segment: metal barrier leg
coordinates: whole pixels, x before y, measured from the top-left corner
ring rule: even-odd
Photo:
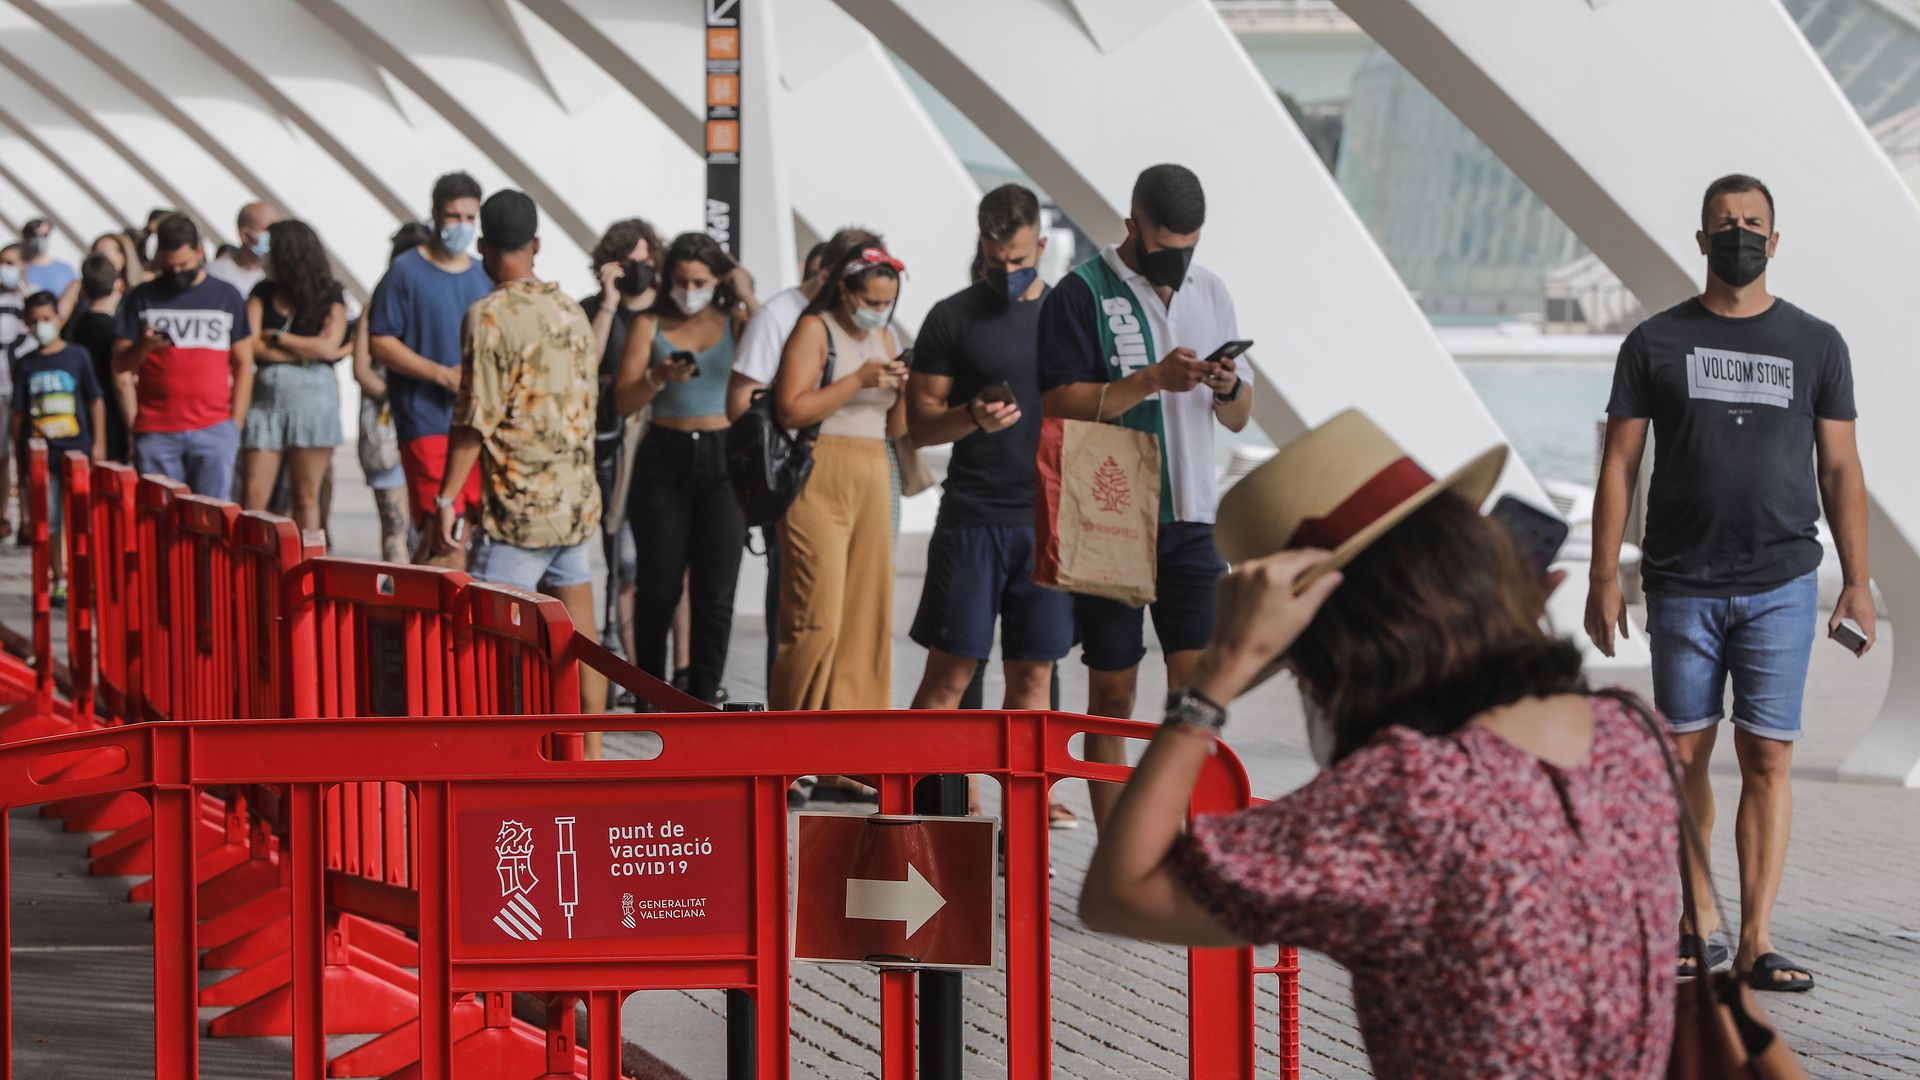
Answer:
[[[752,1080],[756,1075],[755,1016],[753,998],[743,990],[727,990],[726,997],[727,1080]]]
[[[959,972],[922,970],[919,974],[920,1013],[919,1020],[920,1053],[919,1060],[921,1075],[928,1080],[960,1080],[963,1049],[962,982]],[[946,774],[926,777],[917,784],[914,796],[914,810],[918,815],[964,816],[967,806],[967,777],[963,774]]]

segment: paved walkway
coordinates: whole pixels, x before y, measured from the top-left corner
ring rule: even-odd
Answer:
[[[1809,995],[1770,995],[1764,1002],[1817,1076],[1903,1077],[1920,1071],[1920,792],[1837,783],[1834,769],[1878,709],[1893,656],[1891,627],[1878,650],[1863,662],[1826,643],[1817,647],[1808,698],[1808,734],[1796,761],[1797,824],[1775,932],[1780,948],[1813,967],[1822,985]],[[15,828],[16,1051],[20,1076],[55,1077],[144,1073],[151,1043],[144,910],[121,901],[127,882],[85,877],[80,840],[19,819]],[[1178,952],[1090,934],[1079,926],[1073,907],[1094,837],[1090,827],[1053,835],[1055,1075],[1064,1077],[1183,1076],[1184,977]],[[792,1051],[796,1076],[837,1078],[877,1075],[877,979],[860,968],[802,965],[795,975]],[[721,1005],[719,993],[654,993],[631,998],[622,1021],[626,1034],[690,1076],[720,1075]],[[1237,706],[1229,737],[1263,795],[1283,793],[1311,776],[1296,696],[1277,679]],[[1311,954],[1303,959],[1303,1072],[1316,1077],[1368,1076],[1342,971]],[[967,1075],[1004,1076],[1005,1016],[997,972],[967,977]],[[337,550],[369,556],[376,545],[371,505],[350,457],[341,457],[334,517]],[[281,1040],[205,1040],[204,1076],[238,1078],[285,1072],[287,1056]],[[738,620],[728,683],[736,701],[763,698],[764,626],[757,616]],[[0,546],[0,623],[26,628],[25,550]],[[1716,787],[1725,809],[1714,844],[1721,888],[1733,894],[1730,822],[1739,782],[1729,754],[1716,765]],[[894,625],[908,626],[921,584],[924,538],[901,538]],[[895,701],[903,705],[911,696],[925,655],[901,633],[894,641]],[[1261,1076],[1275,1076],[1273,984],[1261,985]],[[1062,665],[1064,702],[1070,709],[1086,701],[1085,672],[1076,659]],[[1156,654],[1147,657],[1138,700],[1152,704],[1165,692]],[[1084,784],[1063,785],[1065,800],[1086,816]],[[1618,681],[1647,690],[1646,672],[1630,672]],[[1586,979],[1587,972],[1545,972],[1540,977]],[[999,700],[998,675],[989,680],[988,701]]]

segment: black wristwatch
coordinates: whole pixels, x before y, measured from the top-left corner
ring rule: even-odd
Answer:
[[[1236,381],[1231,391],[1224,395],[1216,393],[1214,396],[1217,404],[1229,404],[1237,400],[1244,388],[1244,380],[1236,376]]]
[[[1181,725],[1216,736],[1222,731],[1227,718],[1226,708],[1187,686],[1169,692],[1166,703],[1164,723]]]

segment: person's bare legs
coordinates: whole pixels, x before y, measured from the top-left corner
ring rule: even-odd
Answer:
[[[241,509],[263,511],[268,508],[281,466],[282,454],[278,451],[259,449],[242,449],[240,460],[241,484]]]
[[[1675,735],[1675,742],[1684,774],[1685,793],[1688,806],[1700,833],[1701,844],[1710,851],[1716,808],[1709,772],[1710,761],[1717,737],[1718,725],[1700,731]],[[1693,858],[1689,853],[1693,891],[1699,911],[1681,913],[1681,932],[1698,934],[1707,940],[1719,927],[1718,915],[1710,900],[1711,871],[1709,858]]]
[[[1792,817],[1791,770],[1794,744],[1736,729],[1734,740],[1742,778],[1735,828],[1741,890],[1741,920],[1736,969],[1748,972],[1759,957],[1772,951],[1771,919],[1783,875]],[[1799,972],[1776,971],[1772,977],[1778,982],[1803,981],[1809,976]]]
[[[591,583],[557,586],[545,591],[565,605],[577,631],[597,641],[597,627]],[[605,711],[606,678],[600,671],[580,663],[579,670],[581,713],[596,714]],[[585,734],[585,754],[588,759],[599,759],[602,755],[600,732],[592,731]]]
[[[296,448],[285,451],[290,515],[298,528],[303,531],[323,529],[323,519],[321,509],[321,492],[332,457],[332,448]]]
[[[631,660],[638,655],[634,623],[637,594],[637,588],[631,577],[619,581],[616,597],[616,614],[619,621],[617,631],[624,656]]]
[[[405,488],[374,489],[373,496],[379,521],[382,559],[389,562],[402,563],[408,562],[408,545],[409,515]]]
[[[1131,720],[1136,696],[1138,669],[1136,665],[1123,670],[1110,672],[1089,669],[1088,715]],[[1088,734],[1084,740],[1084,750],[1087,761],[1111,764],[1126,764],[1125,740],[1118,737]],[[1088,787],[1096,828],[1102,823],[1118,800],[1122,787],[1118,784],[1089,781]]]

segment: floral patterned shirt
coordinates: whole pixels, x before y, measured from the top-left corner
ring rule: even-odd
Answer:
[[[1545,764],[1485,729],[1469,726],[1441,738],[1393,727],[1303,787],[1275,801],[1233,814],[1201,817],[1175,849],[1172,865],[1193,896],[1228,928],[1247,940],[1320,950],[1350,970],[1360,1028],[1377,1075],[1387,1077],[1663,1078],[1674,1020],[1676,918],[1679,909],[1677,799],[1658,749],[1633,713],[1611,698],[1595,697],[1595,742],[1587,760],[1572,770]]]
[[[483,440],[482,521],[488,535],[498,541],[529,549],[573,545],[587,540],[600,521],[602,507],[593,467],[598,364],[590,325],[581,307],[551,282],[515,281],[503,283],[468,308],[462,328],[462,378],[452,423],[475,430]]]

